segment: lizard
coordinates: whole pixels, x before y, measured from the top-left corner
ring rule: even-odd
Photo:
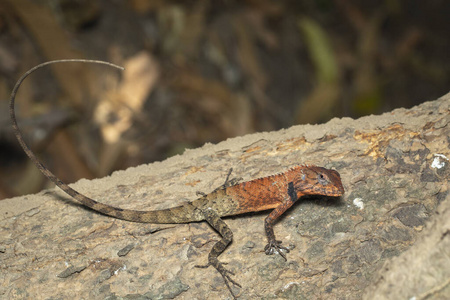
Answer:
[[[36,66],[28,71],[18,80],[11,93],[9,111],[14,134],[24,151],[42,173],[57,186],[70,196],[83,205],[101,214],[119,219],[133,222],[163,224],[178,224],[205,221],[220,234],[221,239],[215,243],[209,253],[207,265],[195,266],[205,268],[213,266],[223,278],[226,285],[232,296],[236,297],[231,288],[231,284],[241,288],[243,287],[232,278],[235,274],[224,267],[218,258],[233,240],[233,233],[221,217],[232,216],[273,209],[264,220],[264,227],[268,242],[264,249],[267,256],[278,252],[286,261],[286,256],[284,252],[288,253],[289,249],[281,245],[281,241],[277,240],[274,233],[273,226],[277,219],[299,199],[306,195],[317,195],[335,197],[342,196],[345,192],[341,181],[340,174],[335,170],[312,165],[297,165],[284,172],[239,183],[239,179],[229,180],[231,169],[224,184],[208,194],[198,193],[200,197],[195,200],[187,202],[179,206],[161,210],[143,211],[124,209],[106,204],[90,198],[80,193],[62,181],[49,170],[26,144],[17,123],[14,106],[15,99],[18,89],[26,77],[38,69],[50,64],[58,63],[75,62],[103,64],[120,69],[124,68],[107,62],[94,60],[73,59],[49,61]]]

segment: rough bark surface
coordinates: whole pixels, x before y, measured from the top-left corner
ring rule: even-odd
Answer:
[[[450,197],[449,193],[450,161],[450,93],[440,99],[409,109],[400,109],[378,116],[370,116],[355,120],[347,118],[334,120],[322,125],[297,126],[276,132],[254,134],[228,140],[216,145],[207,145],[161,162],[117,172],[109,177],[90,181],[82,180],[72,186],[86,195],[115,206],[144,210],[170,207],[196,198],[196,191],[209,192],[222,184],[229,168],[233,168],[233,175],[248,180],[282,171],[295,164],[308,163],[339,170],[347,193],[340,200],[314,197],[299,201],[275,227],[276,237],[292,248],[286,263],[279,255],[268,256],[262,251],[266,243],[263,221],[267,213],[250,214],[225,219],[234,233],[234,241],[220,258],[236,273],[235,279],[244,287],[236,291],[240,299],[401,299],[444,299],[450,295]],[[208,253],[217,235],[205,222],[180,225],[159,225],[132,223],[107,217],[86,209],[55,189],[32,195],[0,201],[0,298],[64,299],[69,298],[102,299],[226,299],[231,297],[218,273],[211,269],[200,269],[193,266],[206,263]]]

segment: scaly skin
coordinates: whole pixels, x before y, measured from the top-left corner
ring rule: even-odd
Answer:
[[[215,244],[209,254],[207,265],[197,267],[204,267],[213,266],[223,277],[226,285],[234,298],[235,296],[229,283],[242,287],[229,276],[234,274],[223,267],[218,258],[232,241],[233,235],[230,229],[220,217],[237,215],[245,213],[273,209],[265,220],[265,229],[268,241],[265,251],[269,255],[277,252],[286,260],[284,252],[290,252],[287,248],[280,246],[281,242],[276,240],[273,229],[274,222],[303,195],[318,195],[338,197],[344,194],[344,189],[338,171],[315,166],[297,166],[290,169],[285,172],[240,183],[226,180],[225,184],[210,193],[184,205],[163,210],[149,211],[139,211],[119,208],[98,202],[74,190],[58,178],[41,163],[25,143],[17,124],[14,108],[14,102],[17,91],[24,79],[34,71],[49,64],[64,62],[83,62],[104,64],[121,69],[122,68],[107,62],[83,60],[62,60],[60,61],[51,61],[37,66],[30,70],[21,77],[12,91],[10,102],[10,115],[15,135],[25,152],[43,174],[65,192],[83,205],[108,216],[134,222],[162,224],[172,224],[205,221],[221,234],[222,239]]]

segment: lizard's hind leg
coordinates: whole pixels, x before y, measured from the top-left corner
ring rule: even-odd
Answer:
[[[231,174],[233,170],[233,168],[230,168],[228,172],[227,176],[224,183],[215,189],[214,189],[213,193],[214,192],[218,190],[225,189],[236,184],[244,178],[240,177],[230,179]],[[206,196],[207,194],[203,192],[199,191],[196,192],[197,196]]]
[[[219,187],[224,189],[231,186],[235,185],[244,178],[240,177],[230,179],[231,174],[233,170],[233,168],[230,168],[225,181],[223,185]]]
[[[223,189],[225,189],[232,186],[236,184],[244,178],[240,177],[230,179],[231,174],[233,170],[233,168],[230,168],[228,172],[227,176],[224,183],[220,186],[213,191],[215,191]]]
[[[234,298],[236,298],[231,288],[230,283],[237,286],[241,288],[241,285],[234,281],[230,276],[235,274],[228,270],[223,266],[226,263],[221,263],[218,259],[219,255],[224,252],[224,251],[231,242],[233,238],[233,234],[231,230],[228,226],[212,208],[208,208],[203,211],[205,219],[215,230],[219,232],[222,237],[213,247],[210,252],[208,258],[208,264],[201,266],[197,265],[196,267],[202,268],[206,268],[212,266],[220,273],[223,278],[228,289]]]

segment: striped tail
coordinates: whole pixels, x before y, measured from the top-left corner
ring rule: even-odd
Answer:
[[[135,222],[163,224],[178,223],[184,223],[203,220],[202,214],[193,206],[188,204],[168,209],[153,211],[137,211],[126,209],[122,209],[98,202],[76,191],[63,182],[57,177],[40,161],[26,144],[17,123],[14,108],[15,97],[20,86],[26,77],[38,69],[50,64],[71,62],[94,63],[108,65],[123,70],[123,68],[107,62],[91,60],[70,59],[72,60],[64,60],[50,61],[39,65],[26,72],[17,82],[11,94],[9,110],[14,133],[17,139],[24,151],[42,173],[50,180],[66,193],[85,206],[103,214],[120,219]]]

